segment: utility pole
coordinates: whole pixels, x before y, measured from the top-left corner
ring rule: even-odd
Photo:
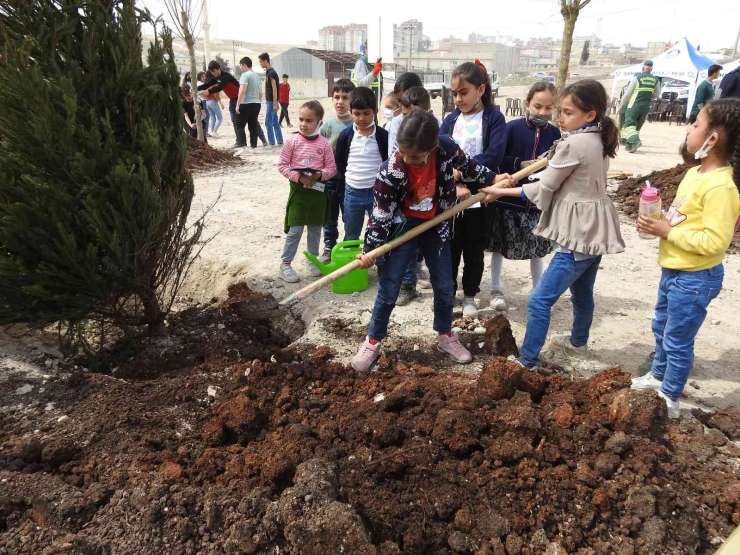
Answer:
[[[738,32],[735,44],[732,55],[732,57],[734,60],[736,56],[738,51],[738,43],[740,43],[740,29],[739,27]]]
[[[413,44],[413,40],[414,30],[413,26],[409,28],[410,35],[408,48],[409,48],[408,62],[408,66],[407,71],[412,71],[411,62],[412,58]]]
[[[210,54],[210,34],[209,36],[210,25],[208,21],[207,0],[203,0],[202,3],[203,20],[204,22],[203,26],[204,36],[204,51],[207,65],[211,61]]]

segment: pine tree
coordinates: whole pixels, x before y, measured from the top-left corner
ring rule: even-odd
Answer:
[[[124,327],[146,324],[153,333],[164,332],[164,320],[185,275],[202,230],[202,221],[188,228],[186,222],[194,192],[192,178],[186,168],[186,145],[171,34],[127,0],[0,0],[0,96],[4,103],[0,115],[0,324],[26,322],[36,327],[58,322],[77,323],[96,318]],[[156,37],[149,48],[147,65],[142,62],[141,24],[154,25]]]

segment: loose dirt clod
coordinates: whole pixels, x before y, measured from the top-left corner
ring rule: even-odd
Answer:
[[[52,377],[21,397],[13,392],[30,379],[0,382],[0,553],[127,553],[444,554],[678,554],[712,553],[740,519],[740,481],[734,470],[740,448],[693,420],[671,423],[654,392],[631,391],[630,376],[615,368],[586,380],[534,374],[501,357],[489,359],[478,379],[434,369],[447,363],[442,355],[426,355],[425,364],[407,362],[419,352],[401,350],[379,362],[379,372],[359,373],[332,359],[327,348],[296,347],[269,322],[244,320],[226,304],[176,315],[169,324],[169,343],[152,341],[137,352],[124,350],[112,354],[120,380],[94,373]],[[713,419],[730,434],[729,414]],[[62,410],[71,418],[61,426],[55,422]],[[205,393],[210,385],[219,391],[215,399]]]

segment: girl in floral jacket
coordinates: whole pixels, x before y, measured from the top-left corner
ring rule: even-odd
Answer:
[[[508,174],[497,176],[487,168],[470,159],[449,136],[438,137],[438,122],[431,113],[415,110],[404,119],[397,136],[398,151],[380,166],[374,191],[374,206],[368,225],[363,254],[357,256],[363,268],[370,268],[376,262],[365,254],[452,207],[456,201],[456,190],[453,174],[453,168],[482,186],[498,183],[513,185]],[[450,248],[450,222],[447,220],[404,243],[377,261],[379,268],[379,288],[366,340],[351,363],[357,371],[368,371],[380,354],[381,342],[387,334],[388,323],[400,290],[402,278],[410,262],[419,249],[426,261],[434,294],[434,329],[439,335],[438,351],[449,354],[457,363],[469,363],[473,358],[451,330],[454,293]]]

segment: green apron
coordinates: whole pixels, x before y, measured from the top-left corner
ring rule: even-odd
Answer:
[[[284,225],[284,231],[286,234],[291,226],[312,226],[323,225],[329,221],[330,208],[329,199],[326,193],[305,188],[303,185],[290,181],[290,192],[287,203]]]

